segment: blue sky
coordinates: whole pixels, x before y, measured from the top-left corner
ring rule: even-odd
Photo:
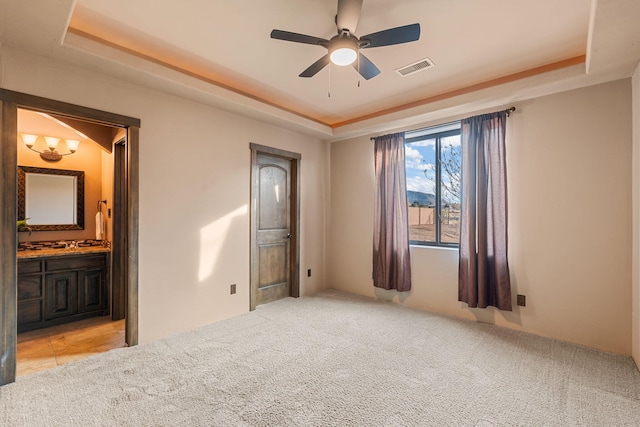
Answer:
[[[435,194],[434,188],[435,182],[434,178],[435,166],[435,139],[429,139],[405,145],[405,157],[406,171],[407,189],[409,190],[432,194]],[[424,172],[425,170],[429,170],[428,176],[433,179],[428,179]]]
[[[409,143],[405,145],[405,156],[406,170],[407,190],[416,191],[431,194],[435,194],[435,139],[427,139],[413,143]],[[442,138],[442,150],[460,150],[460,135]],[[448,174],[443,173],[442,179],[446,182],[450,181]],[[425,170],[427,170],[427,174],[425,176]]]

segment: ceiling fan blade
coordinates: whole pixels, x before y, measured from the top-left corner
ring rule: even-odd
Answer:
[[[365,56],[361,52],[358,55],[358,60],[352,64],[355,69],[367,80],[368,80],[380,74],[380,70]]]
[[[360,48],[368,48],[386,46],[400,44],[415,41],[420,38],[420,24],[416,24],[409,25],[393,28],[374,33],[369,34],[360,38],[359,42]]]
[[[303,77],[307,78],[312,77],[320,71],[329,64],[330,60],[329,54],[326,54],[310,66],[299,75],[299,77]]]
[[[324,48],[328,46],[329,42],[328,40],[316,37],[285,31],[274,29],[271,33],[271,38],[276,39],[293,42],[324,46]]]
[[[347,28],[353,35],[355,33],[358,23],[361,11],[363,0],[338,0],[337,14],[336,19],[336,24],[339,32]]]

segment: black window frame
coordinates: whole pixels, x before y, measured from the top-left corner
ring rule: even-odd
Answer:
[[[445,124],[409,132],[406,133],[404,145],[431,139],[435,139],[435,146],[436,162],[435,166],[436,170],[435,191],[435,202],[436,200],[435,210],[436,220],[435,241],[427,241],[409,240],[410,245],[419,246],[436,247],[459,248],[459,243],[441,242],[441,228],[442,187],[441,176],[442,170],[441,149],[442,139],[450,136],[461,135],[461,122],[453,122]],[[449,128],[457,125],[457,128],[446,130],[439,130],[437,129]],[[420,133],[420,136],[411,137],[411,133]],[[407,199],[407,210],[409,208]],[[460,200],[461,205],[463,200]],[[428,131],[433,130],[433,132]]]

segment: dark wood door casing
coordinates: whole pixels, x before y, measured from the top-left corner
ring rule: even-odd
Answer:
[[[0,386],[15,381],[16,372],[17,322],[17,271],[16,244],[17,142],[17,108],[24,108],[115,127],[127,129],[126,176],[128,180],[125,196],[127,200],[127,240],[124,248],[126,260],[127,293],[126,340],[129,345],[136,345],[138,341],[138,227],[139,137],[140,120],[125,116],[0,88],[0,251]]]
[[[0,168],[0,310],[0,385],[15,381],[16,371],[17,325],[17,263],[16,258],[17,244],[16,231],[17,209],[17,103],[0,97],[0,160],[2,164]]]

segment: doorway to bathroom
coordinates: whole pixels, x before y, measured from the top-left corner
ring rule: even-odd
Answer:
[[[69,320],[82,320],[78,327],[90,336],[106,328],[111,337],[124,334],[124,340],[129,346],[138,344],[137,270],[138,246],[138,132],[141,121],[137,119],[11,91],[0,89],[0,161],[2,165],[0,189],[0,233],[3,249],[0,254],[0,385],[15,381],[18,329],[25,329],[25,318],[33,322],[25,330],[38,328],[38,309],[41,313],[41,321],[64,330],[60,333],[70,333]],[[18,193],[16,173],[22,143],[18,123],[19,111],[29,111],[44,117],[49,117],[76,130],[103,150],[99,163],[109,165],[105,168],[99,167],[101,176],[106,171],[106,185],[93,183],[94,191],[92,198],[85,198],[87,213],[77,213],[87,219],[84,230],[68,231],[70,239],[61,239],[60,230],[39,230],[44,242],[55,247],[45,247],[51,257],[40,261],[37,255],[33,258],[16,256],[19,245],[16,225]],[[100,230],[97,211],[103,214],[106,227]],[[26,287],[18,288],[18,274],[25,278]],[[42,248],[41,242],[35,242],[28,249]],[[28,310],[19,312],[21,301]],[[35,238],[24,238],[19,240],[34,242]],[[107,279],[111,286],[102,286]],[[102,195],[111,194],[111,200]]]

